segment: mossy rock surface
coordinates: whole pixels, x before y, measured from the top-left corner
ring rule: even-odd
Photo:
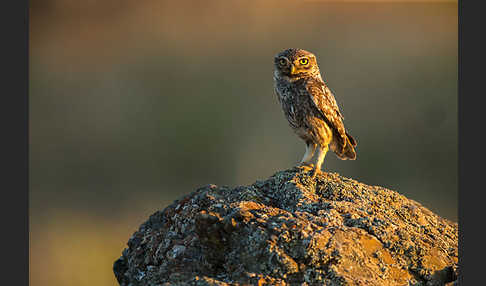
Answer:
[[[211,185],[198,189],[164,209],[153,214],[128,241],[128,246],[114,265],[114,273],[121,286],[204,285],[452,285],[457,281],[458,269],[458,224],[440,217],[416,202],[386,188],[366,185],[333,173],[322,173],[312,178],[310,169],[298,167],[277,173],[264,181],[258,181],[252,185],[233,188]]]

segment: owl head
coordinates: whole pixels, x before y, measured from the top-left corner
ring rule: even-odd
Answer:
[[[317,63],[315,55],[305,50],[292,48],[283,51],[277,54],[274,59],[275,72],[277,76],[284,76],[288,77],[292,79],[296,79],[304,77],[320,77],[320,72]]]

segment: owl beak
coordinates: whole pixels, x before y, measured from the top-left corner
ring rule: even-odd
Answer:
[[[295,66],[293,65],[291,65],[290,70],[290,74],[293,75],[297,73],[296,70]]]

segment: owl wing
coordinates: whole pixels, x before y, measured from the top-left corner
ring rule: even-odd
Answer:
[[[340,136],[344,146],[346,143],[346,136],[347,136],[343,121],[344,118],[339,110],[335,99],[333,95],[327,86],[321,81],[310,79],[305,85],[306,90],[312,101],[319,113],[329,126],[335,130]]]

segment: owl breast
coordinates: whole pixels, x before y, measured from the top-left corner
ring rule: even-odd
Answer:
[[[277,80],[275,88],[285,116],[293,130],[300,138],[306,141],[311,141],[320,144],[324,144],[329,143],[332,137],[332,131],[325,122],[319,117],[318,112],[311,100],[305,87],[305,83],[300,81],[290,82],[283,80]]]
[[[289,86],[284,86],[277,92],[281,103],[284,114],[290,125],[294,129],[298,128],[303,127],[304,123],[303,118],[303,112],[301,111],[301,107],[299,103],[301,100],[298,95],[292,87],[293,86],[287,85]]]

